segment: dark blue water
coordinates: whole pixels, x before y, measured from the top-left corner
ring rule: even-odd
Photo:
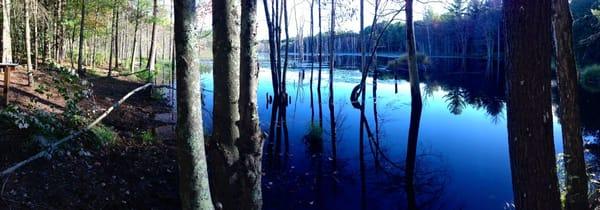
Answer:
[[[272,105],[268,104],[267,95],[272,95],[270,69],[262,68],[259,75],[259,114],[262,128],[270,137],[265,144],[263,190],[265,209],[407,209],[407,197],[405,179],[405,165],[409,124],[411,111],[409,85],[405,80],[395,81],[392,76],[383,77],[377,81],[376,104],[373,97],[373,80],[370,76],[367,81],[366,116],[373,137],[364,139],[363,149],[364,155],[360,157],[359,118],[361,112],[350,104],[351,89],[360,82],[361,73],[357,70],[334,70],[334,117],[337,137],[335,141],[335,157],[333,149],[330,109],[328,104],[329,92],[328,70],[323,68],[321,91],[321,118],[319,112],[316,69],[314,74],[312,110],[311,105],[310,69],[304,69],[304,80],[300,77],[302,69],[291,69],[287,76],[288,105],[285,109],[285,123],[280,120],[275,129],[281,129],[280,135],[270,130],[270,122],[279,120],[272,119]],[[434,70],[422,77],[421,89],[424,103],[420,124],[417,151],[415,181],[416,202],[419,209],[511,209],[513,200],[507,136],[504,96],[501,80],[477,74],[461,75],[447,74],[440,78]],[[212,75],[206,72],[203,76],[205,110],[212,110]],[[558,117],[554,117],[555,148],[558,155],[562,150],[561,133]],[[312,141],[307,136],[311,130],[323,139]],[[593,128],[588,130],[588,140],[594,140],[593,132],[598,132]],[[206,124],[210,130],[210,114],[205,114]]]

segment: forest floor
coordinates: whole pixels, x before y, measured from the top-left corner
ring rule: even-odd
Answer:
[[[176,152],[170,107],[164,99],[153,99],[147,90],[135,94],[102,121],[103,126],[110,128],[117,135],[111,136],[112,144],[97,144],[94,133],[89,132],[63,146],[52,154],[52,158],[43,158],[35,161],[0,180],[0,209],[179,209]],[[23,68],[18,68],[13,77],[10,99],[12,104],[24,113],[30,113],[42,111],[59,115],[67,109],[68,105],[64,97],[60,97],[61,91],[55,88],[51,88],[58,73],[48,70],[35,71],[36,86],[32,87],[27,86],[27,77]],[[144,84],[131,77],[103,77],[90,75],[86,80],[90,82],[89,96],[78,102],[77,107],[88,119],[94,119],[127,93]],[[42,150],[43,146],[38,146],[35,140],[45,139],[32,134],[30,129],[22,129],[0,121],[0,171]],[[96,75],[105,75],[106,71],[95,72]],[[58,119],[58,123],[65,123],[63,119]],[[46,87],[44,91],[39,91],[40,87]]]

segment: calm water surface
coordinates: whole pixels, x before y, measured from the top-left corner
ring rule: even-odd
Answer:
[[[362,158],[359,130],[360,110],[353,107],[350,102],[351,89],[359,83],[361,74],[358,70],[338,69],[334,72],[334,110],[336,134],[334,154],[332,138],[331,112],[328,104],[329,94],[328,68],[323,68],[320,107],[318,101],[316,67],[314,73],[312,109],[311,104],[310,69],[305,67],[305,77],[301,79],[302,69],[296,68],[290,69],[287,75],[287,90],[289,97],[284,120],[272,119],[272,106],[267,99],[272,93],[270,69],[262,68],[259,75],[259,114],[262,128],[269,136],[265,143],[263,190],[265,209],[408,209],[405,172],[409,123],[411,111],[409,85],[405,80],[396,81],[390,76],[377,80],[377,97],[373,98],[373,80],[370,76],[367,81],[366,117],[373,137],[364,139]],[[504,91],[498,80],[476,74],[446,74],[444,77],[422,76],[421,88],[424,104],[420,123],[416,162],[415,187],[416,202],[419,209],[509,209],[513,200],[506,126]],[[206,72],[203,77],[205,111],[212,110],[212,74]],[[558,117],[553,117],[556,154],[562,152],[561,131]],[[598,132],[596,128],[586,129],[588,142],[595,140]],[[440,75],[433,64],[433,70],[422,75]],[[205,118],[206,126],[210,129],[210,115],[207,111]],[[270,125],[272,121],[278,124],[272,132]],[[311,140],[314,135],[321,136],[323,140]],[[261,63],[261,67],[267,67],[268,63]],[[552,107],[556,113],[556,104]]]

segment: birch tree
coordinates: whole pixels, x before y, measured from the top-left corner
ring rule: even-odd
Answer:
[[[201,75],[199,70],[200,66],[199,51],[199,37],[200,31],[198,25],[197,12],[198,0],[179,0],[174,2],[175,18],[174,29],[175,33],[177,80],[177,124],[176,128],[178,152],[179,178],[180,183],[179,189],[183,210],[213,210],[214,208],[212,201],[209,184],[206,159],[202,118],[201,83]]]

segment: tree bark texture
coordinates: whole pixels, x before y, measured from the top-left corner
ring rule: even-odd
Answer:
[[[176,130],[177,136],[179,175],[180,186],[179,188],[182,205],[182,209],[189,210],[213,210],[214,208],[210,192],[204,139],[202,118],[200,72],[200,60],[198,56],[199,48],[199,39],[200,29],[198,25],[197,14],[197,7],[199,2],[196,0],[179,0],[174,2],[175,17],[174,28],[175,32],[177,76],[177,123]]]
[[[557,74],[559,91],[562,135],[566,173],[566,195],[565,210],[584,210],[589,208],[588,203],[588,181],[584,156],[584,151],[581,126],[581,120],[579,104],[578,87],[578,77],[573,47],[572,18],[568,0],[552,0],[554,13],[553,20],[554,38],[557,66]]]
[[[504,2],[504,14],[507,30],[507,87],[508,91],[507,117],[509,149],[515,204],[518,209],[534,209],[557,210],[561,209],[556,168],[556,160],[553,140],[551,100],[551,54],[552,50],[551,23],[551,0],[534,1],[524,0],[509,0]]]

